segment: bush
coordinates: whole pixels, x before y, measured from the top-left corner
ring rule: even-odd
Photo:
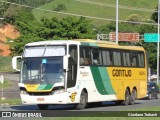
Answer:
[[[8,57],[0,56],[0,71],[3,72],[13,71],[12,66],[12,57]]]
[[[58,11],[66,10],[66,6],[63,4],[58,4],[58,6],[53,10]]]

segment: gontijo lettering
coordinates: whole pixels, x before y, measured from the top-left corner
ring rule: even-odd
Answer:
[[[132,75],[132,71],[131,70],[117,69],[113,69],[112,72],[113,77],[131,77]]]

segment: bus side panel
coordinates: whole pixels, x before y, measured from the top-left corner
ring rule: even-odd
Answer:
[[[109,79],[107,74],[109,74],[106,71],[106,67],[96,67],[92,66],[94,67],[84,67],[79,69],[80,72],[78,80],[80,81],[79,84],[80,88],[86,88],[88,93],[88,102],[93,102],[104,101],[108,101],[117,100],[116,96],[111,84],[110,79]]]
[[[116,97],[120,100],[123,100],[124,99],[125,91],[128,86],[129,89],[131,93],[134,87],[137,91],[137,98],[141,98],[146,96],[147,88],[147,70],[144,68],[130,68],[114,67],[115,68],[108,67],[109,77],[110,75],[111,82],[116,93]]]

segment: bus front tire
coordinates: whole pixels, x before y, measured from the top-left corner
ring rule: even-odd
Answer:
[[[76,106],[76,109],[81,110],[85,109],[85,108],[87,104],[87,99],[88,101],[87,93],[83,91],[82,92],[80,98],[80,104],[79,102]]]
[[[37,105],[40,110],[47,110],[49,106],[50,105],[44,104],[39,104]]]

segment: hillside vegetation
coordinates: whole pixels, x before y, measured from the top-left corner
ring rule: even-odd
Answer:
[[[115,10],[116,10],[115,6],[116,0],[43,0],[12,0],[8,0],[7,4],[2,4],[4,12],[4,20],[6,23],[10,23],[14,25],[20,33],[20,37],[14,40],[14,41],[10,46],[13,55],[21,55],[25,44],[32,42],[47,40],[52,40],[75,39],[79,39],[79,38],[83,39],[87,38],[88,39],[96,39],[97,33],[101,33],[108,34],[117,30],[116,29],[115,22],[113,22],[105,19],[109,19],[115,20]],[[157,8],[157,0],[119,0],[119,20],[123,20],[132,21],[132,23],[124,23],[119,21],[118,30],[120,32],[134,33],[135,32],[141,34],[139,35],[143,35],[146,33],[157,33],[157,24],[156,26],[157,18],[157,14],[155,11]],[[136,43],[124,42],[119,42],[119,44],[128,45],[136,45],[144,47],[148,53],[148,62],[150,67],[156,70],[157,58],[156,60],[157,44],[155,43],[145,43],[144,40]],[[104,18],[105,20],[91,19],[85,18],[80,16],[80,15],[100,18]],[[71,16],[70,16],[64,13],[76,14],[80,17]],[[134,22],[145,22],[151,24],[145,24],[133,23]],[[19,4],[27,5],[32,7],[25,7]],[[15,5],[16,2],[19,5]]]
[[[49,3],[47,3],[39,7],[40,8],[50,10],[52,10],[50,11],[41,10],[37,9],[33,9],[33,11],[32,12],[36,19],[36,20],[40,21],[41,18],[51,18],[54,16],[59,18],[63,18],[67,16],[69,16],[68,15],[52,12],[51,11],[58,11],[68,13],[76,14],[85,16],[89,16],[102,18],[109,19],[114,19],[115,21],[116,7],[115,9],[116,1],[117,0],[53,0]],[[137,14],[146,20],[146,19],[150,19],[152,12],[144,11],[152,9],[152,11],[156,9],[157,3],[159,1],[155,0],[119,0],[119,19],[122,20],[126,20],[127,17],[133,14]],[[92,23],[97,26],[105,24],[109,22],[110,21],[104,20],[90,19],[94,22]],[[120,7],[127,8],[128,5],[131,9],[133,9],[144,8],[140,10],[120,9],[122,8]],[[99,4],[101,5],[96,5]]]

